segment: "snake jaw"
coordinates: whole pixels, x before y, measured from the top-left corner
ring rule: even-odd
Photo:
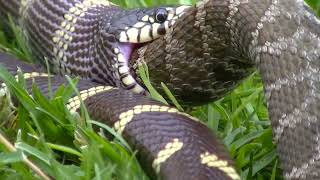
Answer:
[[[177,19],[181,17],[184,13],[191,6],[184,5],[173,8],[168,7],[146,10],[149,12],[142,17],[136,17],[136,21],[133,25],[127,26],[123,26],[126,24],[116,24],[119,22],[123,22],[118,19],[113,25],[118,32],[117,36],[118,42],[118,46],[115,50],[116,56],[117,54],[115,68],[118,69],[116,73],[122,84],[125,88],[130,90],[136,93],[142,94],[146,94],[147,90],[145,89],[143,84],[139,78],[136,74],[136,71],[130,68],[129,65],[132,59],[132,53],[139,48],[157,39],[167,33],[171,31]],[[163,10],[167,13],[163,20],[157,20],[157,14],[158,10]],[[132,16],[135,16],[136,14],[135,10],[132,10]]]
[[[119,43],[118,50],[114,51],[118,54],[117,61],[117,72],[119,76],[119,78],[122,84],[125,88],[130,90],[135,93],[141,94],[145,94],[146,90],[134,77],[138,77],[133,73],[135,72],[130,71],[129,64],[129,62],[131,58],[132,52],[137,48],[141,46],[141,44],[125,43]]]

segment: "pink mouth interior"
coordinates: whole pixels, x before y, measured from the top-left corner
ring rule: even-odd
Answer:
[[[127,61],[128,63],[131,58],[133,51],[143,46],[146,43],[130,43],[124,42],[126,43],[121,42],[118,47],[119,47],[120,52],[122,53],[124,57]]]
[[[131,69],[132,62],[130,62],[131,60],[134,61],[133,57],[132,57],[135,50],[136,50],[146,44],[147,43],[136,43],[120,42],[118,46],[120,53],[122,53],[123,56],[125,60],[125,62],[121,62],[122,66],[127,66],[129,70],[129,72],[128,73],[135,79],[136,83],[142,86],[144,85],[138,80],[137,81],[137,77],[138,77],[134,70]],[[120,75],[121,77],[121,74]]]
[[[132,43],[119,43],[119,49],[120,51],[123,55],[127,62],[128,64],[128,62],[131,58],[131,55],[133,51],[136,47],[135,47],[136,45]]]

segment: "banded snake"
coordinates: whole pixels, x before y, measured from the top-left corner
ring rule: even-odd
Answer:
[[[319,155],[317,142],[319,111],[319,88],[320,22],[300,0],[292,1],[268,0],[261,1],[231,0],[227,1],[213,0],[204,0],[189,8],[185,6],[175,12],[183,12],[176,20],[172,30],[168,27],[169,32],[150,43],[142,45],[131,60],[143,61],[148,64],[152,82],[157,85],[159,81],[167,82],[180,101],[188,104],[196,102],[216,99],[224,94],[250,73],[253,66],[257,65],[261,72],[265,87],[274,134],[285,175],[289,179],[301,178],[312,179],[319,177]],[[124,137],[128,138],[129,143],[138,149],[147,150],[143,155],[148,164],[152,164],[164,179],[178,179],[187,178],[192,179],[239,178],[226,154],[221,149],[219,144],[211,134],[204,126],[194,121],[188,116],[168,107],[120,89],[108,91],[111,87],[104,92],[85,99],[90,115],[111,125],[123,132]],[[77,17],[73,25],[74,15],[80,15],[84,18],[91,15],[90,8],[84,10],[81,5],[74,9],[59,1],[58,6],[52,6],[48,1],[34,2],[38,7],[31,4],[21,7],[19,13],[24,14],[23,18],[34,15],[33,20],[27,18],[23,20],[25,28],[29,31],[29,41],[37,58],[48,57],[53,72],[69,73],[93,79],[97,83],[103,82],[133,90],[145,94],[143,88],[134,75],[128,81],[129,76],[121,77],[123,71],[130,75],[129,69],[121,70],[123,66],[105,62],[107,72],[100,73],[98,69],[89,71],[77,70],[81,65],[81,59],[72,60],[73,55],[91,53],[95,58],[101,54],[99,45],[109,48],[105,41],[100,41],[95,49],[78,52],[68,46],[77,41],[64,33],[75,27],[82,25]],[[159,149],[152,151],[148,150],[147,140],[141,137],[137,123],[152,114],[159,115],[160,111],[164,111],[170,122],[176,123],[184,135],[171,137],[171,142],[167,142],[167,146],[159,139],[163,147],[171,147],[172,154],[161,160],[156,158],[160,153]],[[45,24],[50,17],[52,12],[59,12],[61,7],[68,9],[67,13],[63,12],[57,27],[52,29],[47,27],[35,34],[31,32],[36,29],[32,21],[39,20]],[[119,110],[123,103],[110,97],[122,98],[126,96],[139,100],[148,106],[140,106],[129,100],[125,100],[130,107],[121,107],[127,110]],[[57,11],[49,11],[47,19],[37,17],[40,13],[34,13],[44,7],[56,7]],[[194,150],[193,163],[180,157],[183,153],[189,153],[188,150]],[[81,67],[97,67],[98,61],[88,61],[85,57]],[[187,69],[200,77],[186,78],[186,74],[180,69]],[[121,48],[107,53],[117,57],[116,63],[122,58],[116,53],[123,52]],[[42,33],[52,35],[40,37],[42,43],[49,43],[43,46],[31,35],[42,35]],[[169,134],[160,133],[166,128],[169,132],[172,126],[161,127],[159,133],[168,141]],[[108,108],[112,110],[111,121],[107,121],[109,114],[104,111]],[[105,3],[94,6],[93,10],[109,6]],[[101,22],[98,27],[114,27],[105,22]],[[90,42],[84,40],[77,46],[86,47]],[[189,141],[190,133],[196,137],[199,142]],[[214,163],[217,159],[225,165],[217,167]],[[120,33],[115,39],[126,41]],[[94,86],[89,82],[83,80],[84,84],[88,84],[86,88]],[[72,61],[79,61],[80,65],[72,66]],[[194,48],[193,43],[201,44],[201,48]],[[85,1],[94,4],[102,1]],[[110,43],[110,37],[105,36],[100,39],[106,38]],[[150,174],[154,175],[154,170],[149,169]],[[135,65],[127,64],[133,70]],[[98,74],[108,75],[106,79]],[[102,28],[98,32],[108,31]],[[52,47],[51,51],[47,51],[47,47]],[[148,123],[157,123],[151,119]],[[75,13],[70,16],[65,15],[69,13]],[[62,31],[58,27],[67,28]],[[118,32],[111,28],[110,32]],[[125,43],[125,47],[133,44]],[[83,86],[80,81],[79,90]],[[10,63],[5,65],[10,69]],[[63,81],[57,77],[59,83]],[[83,94],[90,94],[88,90]],[[15,7],[20,7],[17,2]],[[89,73],[95,72],[96,76]],[[112,107],[107,104],[117,105]],[[131,35],[127,35],[127,41]],[[100,92],[99,88],[94,91]],[[118,72],[113,71],[118,68]],[[83,63],[87,60],[88,64]],[[192,165],[196,166],[193,170]]]

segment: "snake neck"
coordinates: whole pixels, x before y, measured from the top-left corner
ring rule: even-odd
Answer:
[[[161,81],[165,83],[176,97],[180,104],[187,105],[197,105],[207,103],[220,98],[236,86],[243,79],[253,72],[254,63],[248,60],[248,55],[241,53],[243,51],[238,48],[240,45],[234,44],[230,35],[230,31],[226,24],[228,12],[228,1],[201,1],[194,7],[189,9],[185,13],[176,23],[173,27],[173,31],[154,43],[143,47],[138,50],[137,62],[145,62],[148,66],[150,77],[152,84],[159,91],[164,93],[161,85]],[[233,43],[237,48],[232,47]]]

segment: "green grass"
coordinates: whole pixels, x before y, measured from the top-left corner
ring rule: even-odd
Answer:
[[[40,173],[59,179],[148,179],[140,167],[134,156],[135,151],[129,148],[127,143],[110,128],[91,119],[87,115],[84,106],[81,114],[71,114],[63,105],[75,90],[74,86],[75,80],[70,80],[70,85],[59,89],[48,98],[44,97],[36,86],[33,87],[33,99],[25,91],[23,78],[18,82],[3,69],[0,69],[0,79],[6,82],[10,93],[5,94],[0,100],[0,179],[42,179],[38,176],[46,177]],[[229,150],[230,154],[235,160],[237,168],[243,179],[282,179],[281,171],[275,150],[275,146],[272,142],[272,133],[263,94],[263,90],[260,77],[256,73],[249,77],[236,89],[227,96],[217,101],[204,106],[198,107],[187,112],[200,119],[206,123],[211,130],[219,136]],[[9,40],[0,29],[0,50],[13,54],[24,60],[31,60],[20,30],[17,26],[12,26],[13,31],[16,38],[13,40]],[[190,0],[176,0],[166,1],[162,0],[154,1],[150,0],[130,1],[118,0],[114,2],[126,7],[147,6],[161,4],[175,4],[180,3],[189,4],[194,2]],[[109,141],[95,133],[90,124],[95,124],[115,135],[115,139]],[[309,0],[312,7],[318,7],[317,11],[320,15],[319,0]],[[10,100],[11,95],[16,96],[19,103],[18,107],[13,106]],[[162,101],[166,101],[154,92],[154,96]],[[14,147],[10,146],[10,142],[14,143]],[[145,73],[145,80],[149,75]]]

